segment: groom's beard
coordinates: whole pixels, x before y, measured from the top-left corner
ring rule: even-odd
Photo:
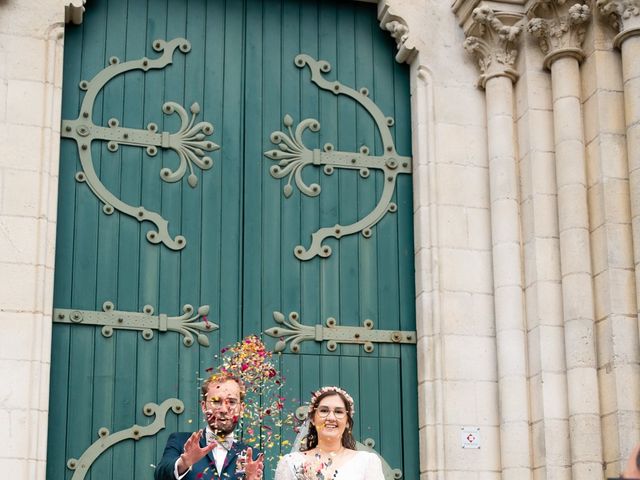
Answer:
[[[226,436],[234,430],[239,420],[239,416],[237,413],[213,411],[207,410],[205,413],[205,417],[208,425],[214,433],[220,436]]]

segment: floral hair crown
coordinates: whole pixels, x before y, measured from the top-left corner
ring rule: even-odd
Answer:
[[[348,408],[350,416],[353,417],[355,413],[354,405],[354,401],[352,397],[344,390],[339,387],[335,386],[326,386],[312,393],[310,408],[313,410],[317,407],[319,397],[326,393],[332,392],[337,393],[343,396],[347,400],[348,404]]]

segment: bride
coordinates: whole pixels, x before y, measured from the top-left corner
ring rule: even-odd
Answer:
[[[355,450],[356,443],[352,435],[354,408],[353,399],[347,392],[338,387],[328,385],[313,393],[308,414],[309,430],[299,452],[293,452],[282,457],[278,464],[275,475],[275,480],[385,480],[379,457],[373,453]]]

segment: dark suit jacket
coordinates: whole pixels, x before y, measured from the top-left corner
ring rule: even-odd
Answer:
[[[229,480],[243,478],[241,474],[236,474],[236,463],[238,455],[249,446],[241,442],[235,442],[227,453],[222,471],[218,473],[212,451],[206,456],[193,466],[192,470],[187,473],[183,480]],[[174,472],[175,464],[179,457],[183,451],[183,446],[192,433],[187,432],[178,432],[170,435],[167,442],[162,458],[156,467],[154,475],[154,480],[175,480]],[[202,434],[200,441],[200,445],[204,448],[206,440]],[[254,461],[257,457],[259,452],[254,449],[253,454]],[[202,473],[201,477],[197,476]]]

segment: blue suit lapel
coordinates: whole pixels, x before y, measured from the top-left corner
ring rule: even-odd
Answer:
[[[229,478],[236,478],[235,474],[236,472],[236,463],[238,454],[244,449],[244,445],[240,442],[234,442],[231,447],[227,453],[224,463],[222,471],[225,472],[229,470],[230,472]]]
[[[197,473],[203,473],[202,480],[208,480],[212,479],[219,478],[219,475],[216,469],[215,460],[211,451],[210,450],[204,458],[199,461],[196,465],[200,467]],[[201,448],[204,448],[206,445],[206,436],[203,430],[199,443]]]
[[[200,438],[200,447],[203,448],[207,445],[205,432],[204,430]],[[206,459],[207,458],[209,463],[213,463],[214,467],[215,466],[215,462],[212,450],[207,453]]]

